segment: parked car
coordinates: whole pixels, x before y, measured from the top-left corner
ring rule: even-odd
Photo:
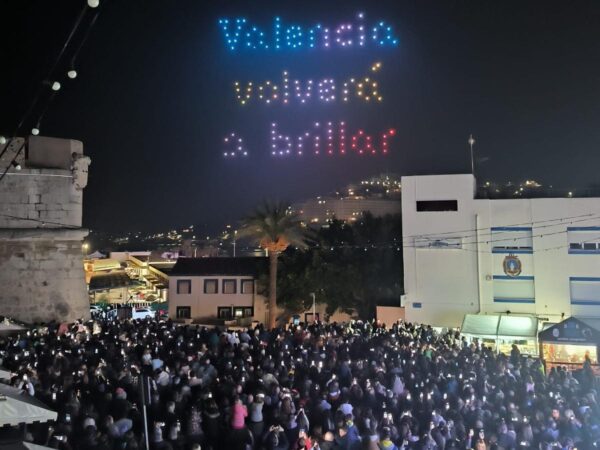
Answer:
[[[157,312],[148,308],[135,308],[137,309],[132,309],[132,319],[144,319],[149,317],[150,318],[155,318]]]
[[[122,320],[127,319],[139,319],[152,318],[152,319],[156,317],[156,311],[149,308],[135,308],[126,306],[113,309],[106,312],[106,318],[109,320],[113,320],[118,319]]]
[[[100,317],[101,317],[103,313],[103,309],[100,306],[96,305],[90,305],[90,313],[93,318]]]

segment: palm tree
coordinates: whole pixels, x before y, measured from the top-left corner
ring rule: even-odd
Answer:
[[[273,329],[276,324],[276,292],[278,256],[291,245],[298,248],[306,248],[306,231],[296,215],[283,203],[265,203],[244,219],[238,237],[248,237],[257,242],[260,247],[267,250],[269,258],[269,328]]]

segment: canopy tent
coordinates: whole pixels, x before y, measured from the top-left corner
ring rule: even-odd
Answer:
[[[0,367],[0,380],[5,380],[10,381],[10,380],[12,377],[12,372],[9,371],[2,367]]]
[[[5,317],[4,319],[0,321],[0,333],[11,333],[16,332],[27,329],[27,327],[18,324]]]
[[[499,352],[509,352],[513,344],[516,344],[522,352],[532,354],[537,354],[537,337],[539,322],[537,318],[533,316],[529,316],[490,314],[468,314],[464,317],[461,329],[461,334],[467,337],[481,339],[485,345],[493,347]]]
[[[5,450],[50,450],[52,447],[43,446],[20,440],[18,441],[9,443],[5,443],[0,441],[0,449]]]
[[[544,330],[539,333],[539,339],[542,350],[542,356],[548,368],[556,365],[565,366],[576,369],[581,367],[587,357],[598,374],[600,370],[598,364],[598,350],[600,346],[600,318],[569,317],[569,318]]]
[[[19,389],[0,383],[0,418],[0,426],[8,425],[13,426],[17,426],[24,423],[29,424],[36,422],[43,422],[52,421],[57,419],[57,413],[49,409],[40,401]]]
[[[106,258],[106,255],[105,255],[98,251],[95,252],[90,254],[85,258],[90,259],[99,259]]]

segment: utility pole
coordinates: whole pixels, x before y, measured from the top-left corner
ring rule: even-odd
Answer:
[[[312,298],[312,307],[313,323],[316,323],[316,314],[315,293],[310,293],[310,294]]]

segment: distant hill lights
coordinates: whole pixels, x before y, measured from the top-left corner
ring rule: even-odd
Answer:
[[[222,18],[219,22],[227,47],[232,51],[241,50],[289,50],[346,48],[376,46],[380,47],[391,46],[397,46],[399,40],[395,37],[392,27],[382,20],[367,26],[364,22],[364,13],[358,13],[354,21],[340,24],[336,26],[328,26],[317,24],[310,26],[304,26],[289,24],[284,24],[280,17],[274,17],[272,29],[266,32],[248,22],[246,18],[240,17],[234,19]]]

